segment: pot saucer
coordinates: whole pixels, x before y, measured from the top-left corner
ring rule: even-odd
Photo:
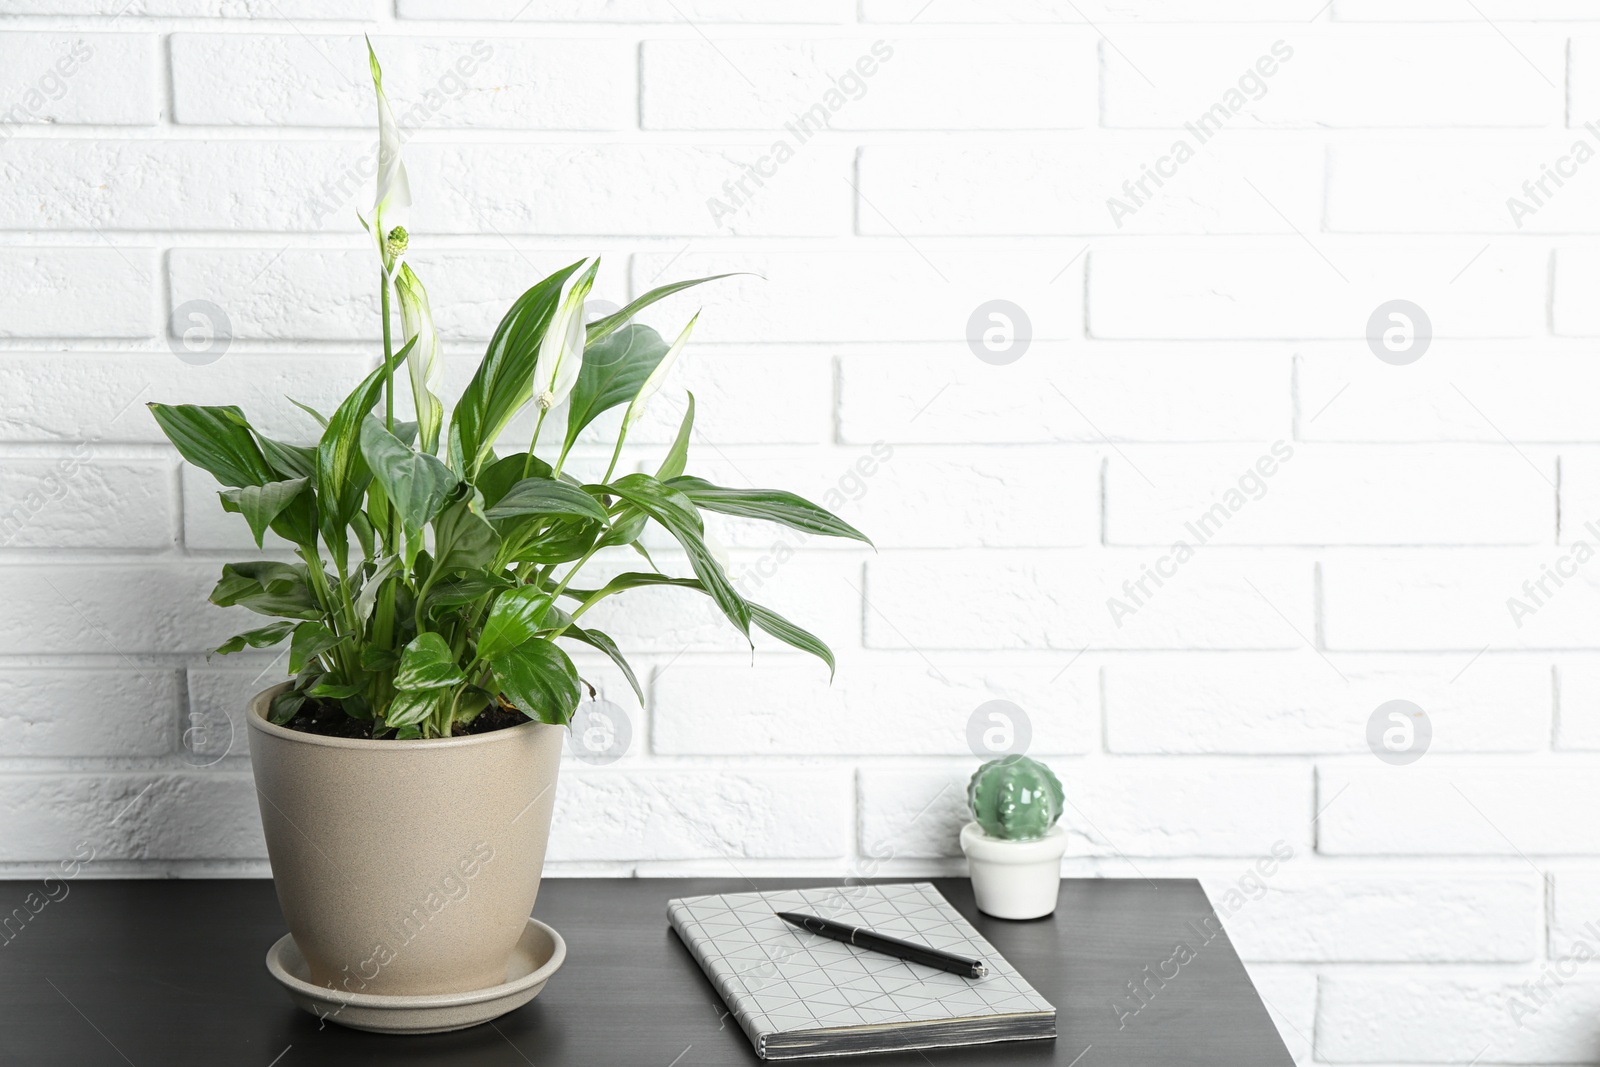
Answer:
[[[290,934],[286,934],[269,949],[266,960],[268,970],[300,1008],[323,1019],[361,1030],[386,1033],[431,1033],[461,1029],[488,1022],[533,1000],[564,962],[567,950],[563,938],[551,927],[530,917],[507,965],[507,980],[500,984],[468,992],[426,995],[389,995],[344,992],[311,983],[309,967]]]

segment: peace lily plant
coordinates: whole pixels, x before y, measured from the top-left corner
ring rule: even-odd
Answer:
[[[586,645],[612,660],[643,702],[637,678],[610,636],[584,623],[594,606],[630,589],[669,585],[705,594],[748,640],[752,626],[833,666],[832,654],[818,638],[737,592],[706,542],[702,512],[769,520],[812,534],[867,540],[846,522],[790,492],[720,487],[684,473],[696,406],[691,393],[676,436],[651,473],[618,473],[627,439],[691,337],[693,318],[670,344],[634,314],[709,277],[667,284],[590,323],[584,312],[599,260],[570,264],[533,285],[509,307],[448,420],[440,397],[442,356],[426,290],[408,261],[410,191],[396,123],[369,45],[381,129],[377,196],[363,223],[371,237],[381,296],[383,361],[327,416],[300,405],[322,428],[316,441],[292,444],[257,431],[239,407],[151,404],[153,415],[183,458],[219,479],[223,509],[242,515],[260,548],[269,529],[292,545],[295,558],[228,563],[209,599],[276,619],[225,642],[221,654],[287,645],[290,680],[254,697],[249,710],[250,756],[277,893],[291,933],[269,952],[269,967],[301,1006],[353,1026],[419,1032],[480,1023],[533,997],[565,955],[559,935],[529,917],[540,880],[565,729],[580,701],[580,676],[566,649]],[[608,465],[598,478],[578,476],[572,449],[599,415],[624,408]],[[653,521],[683,549],[690,576],[659,570],[640,540]],[[599,584],[583,582],[585,565],[607,549],[642,561]],[[534,424],[528,447],[498,452],[503,431],[524,411]],[[410,419],[396,411],[401,376],[409,380]],[[432,1006],[419,1016],[403,1005],[424,996]]]
[[[369,726],[372,738],[446,737],[500,700],[540,722],[566,724],[580,699],[580,680],[561,642],[587,645],[610,657],[644,701],[637,679],[610,636],[580,623],[596,604],[625,590],[665,584],[701,592],[747,637],[751,626],[834,664],[824,642],[737,592],[705,541],[702,511],[774,521],[813,534],[867,540],[863,533],[791,492],[724,488],[684,473],[695,410],[692,393],[675,439],[654,472],[615,476],[626,439],[691,337],[693,318],[669,346],[653,328],[629,322],[640,309],[712,277],[674,283],[650,291],[615,313],[585,324],[583,310],[600,262],[573,263],[536,283],[510,306],[442,434],[441,352],[425,289],[405,256],[412,240],[404,224],[411,197],[397,126],[369,47],[381,121],[377,198],[364,224],[373,236],[380,281],[384,359],[328,417],[306,409],[323,427],[319,441],[291,444],[261,434],[237,407],[150,404],[155,419],[183,457],[223,483],[222,507],[242,515],[259,544],[269,529],[293,544],[300,562],[255,561],[227,564],[210,600],[283,620],[239,634],[217,649],[223,654],[288,644],[291,685],[272,699],[270,721],[286,724],[310,701],[332,702]],[[602,413],[627,405],[605,475],[589,482],[566,468],[582,432]],[[694,577],[671,577],[655,568],[639,537],[650,520],[667,530],[685,552]],[[595,588],[575,584],[586,563],[607,547],[633,550],[649,568],[624,572]],[[499,455],[494,446],[509,422],[531,404],[537,416],[528,450]],[[395,378],[402,363],[408,372],[416,421],[397,419]],[[565,404],[565,431],[541,457],[538,449],[547,418]],[[393,348],[391,301],[397,302],[404,343]]]

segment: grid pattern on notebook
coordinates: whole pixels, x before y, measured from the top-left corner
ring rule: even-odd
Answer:
[[[749,1034],[769,1034],[793,1031],[919,1022],[1033,1012],[1055,1011],[928,882],[881,886],[858,886],[684,898],[669,903],[670,915]],[[987,976],[973,980],[838,942],[794,928],[773,913],[786,910],[812,914],[985,961]]]

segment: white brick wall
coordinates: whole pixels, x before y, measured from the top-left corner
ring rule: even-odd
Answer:
[[[706,309],[677,378],[631,437],[643,466],[671,439],[687,387],[700,401],[693,464],[724,483],[784,486],[827,501],[876,539],[876,551],[714,519],[741,588],[818,631],[839,651],[839,676],[761,639],[753,657],[701,601],[675,590],[641,591],[596,613],[640,667],[646,708],[593,656],[580,666],[631,718],[632,746],[617,764],[563,768],[553,874],[956,874],[971,716],[990,699],[1016,703],[1068,788],[1069,874],[1200,876],[1216,899],[1243,891],[1228,926],[1291,1052],[1300,1063],[1563,1063],[1592,1061],[1600,1041],[1600,784],[1600,370],[1600,64],[1600,8],[1585,0],[441,0],[11,0],[0,23],[0,747],[0,875],[34,876],[90,842],[97,874],[265,874],[242,716],[245,697],[283,675],[272,653],[217,660],[204,651],[251,620],[204,604],[220,562],[254,550],[204,474],[183,468],[142,407],[149,400],[242,404],[267,433],[301,440],[310,426],[284,394],[328,410],[372,363],[378,332],[372,265],[354,213],[367,205],[372,109],[361,37],[373,36],[409,140],[417,259],[446,340],[449,388],[459,389],[506,304],[537,276],[595,251],[606,256],[596,295],[618,303],[663,280],[728,270],[752,272],[674,299],[649,318],[666,329]],[[1401,298],[1425,309],[1432,346],[1411,366],[1381,362],[1364,339],[1375,308]],[[1422,706],[1433,735],[1419,762],[1386,766],[1369,749],[1369,719],[1391,699]],[[999,298],[1024,308],[1033,339],[1014,364],[981,361],[965,339],[979,306]],[[221,307],[233,339],[222,359],[197,367],[172,355],[177,310],[198,299]],[[1258,886],[1240,879],[1280,843],[1295,856]],[[602,465],[599,426],[574,462]]]

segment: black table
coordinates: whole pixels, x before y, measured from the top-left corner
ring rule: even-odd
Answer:
[[[751,884],[727,879],[547,879],[534,914],[561,931],[570,949],[567,963],[535,1001],[491,1024],[449,1034],[402,1037],[362,1033],[323,1023],[294,1007],[263,966],[264,951],[285,931],[270,881],[77,881],[0,946],[0,1063],[84,1067],[259,1067],[480,1065],[484,1067],[688,1067],[761,1063],[665,919],[665,901],[674,896],[751,890]],[[940,879],[940,890],[1058,1009],[1058,1039],[847,1060],[873,1067],[1016,1065],[1291,1067],[1292,1062],[1225,933],[1218,933],[1208,899],[1194,880],[1066,880],[1055,917],[1018,924],[979,915],[966,879]],[[0,918],[40,888],[39,882],[0,882]],[[759,889],[836,884],[825,880],[761,879]],[[1173,955],[1179,941],[1195,950],[1191,959]]]

